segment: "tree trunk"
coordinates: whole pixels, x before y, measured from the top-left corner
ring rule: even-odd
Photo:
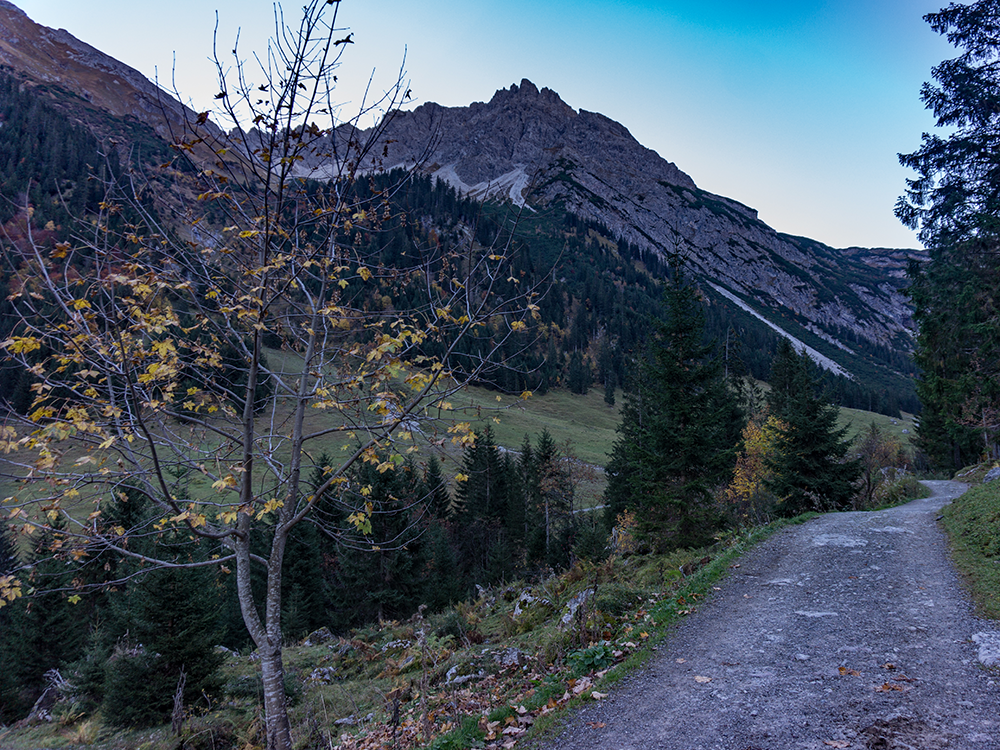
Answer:
[[[266,733],[266,750],[292,750],[292,740],[284,687],[284,674],[281,644],[277,643],[260,650],[263,686]]]

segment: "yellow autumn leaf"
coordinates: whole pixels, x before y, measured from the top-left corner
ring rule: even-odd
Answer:
[[[238,483],[236,478],[231,473],[225,477],[213,483],[212,488],[218,491],[222,491],[228,489],[235,488]]]
[[[0,607],[2,607],[18,598],[22,596],[22,589],[21,582],[12,575],[4,575],[0,577]]]

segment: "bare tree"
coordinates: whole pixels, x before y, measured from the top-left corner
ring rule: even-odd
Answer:
[[[448,395],[488,367],[507,336],[526,327],[534,314],[533,293],[511,279],[507,246],[480,247],[472,230],[456,248],[416,248],[411,263],[388,265],[381,252],[380,232],[395,219],[391,184],[378,178],[386,125],[406,93],[403,77],[346,123],[337,118],[335,70],[352,37],[337,26],[338,1],[310,0],[294,28],[276,11],[276,35],[267,52],[246,63],[235,48],[231,66],[216,55],[220,84],[216,113],[202,113],[176,131],[177,160],[150,181],[135,170],[109,174],[100,215],[80,222],[73,241],[49,249],[33,242],[19,255],[12,253],[17,330],[1,347],[35,375],[34,404],[24,417],[8,414],[0,439],[10,474],[23,481],[21,493],[5,500],[4,511],[28,533],[51,528],[62,549],[82,558],[106,552],[130,558],[144,570],[181,565],[219,565],[235,571],[243,619],[261,657],[268,748],[291,749],[292,738],[283,685],[281,614],[282,565],[291,528],[315,517],[318,504],[335,504],[346,527],[369,535],[374,508],[369,488],[350,481],[352,468],[364,462],[392,472],[429,432]],[[178,532],[193,542],[215,544],[215,556],[202,562],[180,562],[173,547],[160,555],[138,551],[133,539],[177,538]],[[141,493],[158,513],[130,529],[105,521],[106,509],[127,491]],[[341,448],[318,489],[305,480],[322,449]],[[443,436],[460,442],[472,439],[467,423],[452,422]],[[266,592],[260,601],[249,584],[254,566],[265,571]],[[418,303],[398,310],[391,300],[405,288]],[[265,557],[251,553],[252,538],[271,540]],[[200,477],[200,488],[180,492],[179,477]],[[18,581],[8,576],[0,598],[16,596]],[[185,209],[184,196],[197,197],[198,212]],[[374,114],[381,117],[369,130],[360,126]],[[322,170],[324,182],[307,179]]]

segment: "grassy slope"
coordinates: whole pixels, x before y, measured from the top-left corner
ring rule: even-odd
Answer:
[[[973,598],[982,614],[989,618],[1000,619],[1000,480],[972,488],[943,509],[944,524],[949,536],[954,561],[964,577]]]
[[[381,623],[323,645],[289,647],[286,660],[297,698],[293,712],[300,736],[306,736],[318,718],[321,733],[354,735],[351,747],[372,748],[392,744],[391,703],[385,696],[401,691],[399,743],[421,731],[424,710],[433,713],[433,733],[440,748],[470,747],[490,736],[492,722],[517,724],[515,707],[523,705],[539,729],[545,728],[565,705],[581,701],[645,661],[672,621],[695,609],[738,555],[787,521],[732,538],[712,550],[680,551],[667,557],[618,560],[596,567],[583,567],[536,585],[517,584],[428,619],[429,647],[422,651],[415,640],[422,623]],[[452,399],[457,417],[492,424],[500,444],[516,450],[526,432],[533,437],[545,428],[578,459],[603,466],[616,436],[619,409],[608,407],[597,389],[582,397],[558,390],[520,403],[514,398],[471,387]],[[254,687],[256,664],[246,656],[232,655],[223,669],[229,695],[212,713],[189,722],[188,737],[199,733],[220,743],[252,744],[256,713]],[[96,720],[67,717],[64,724],[0,737],[2,747],[65,747],[83,740],[105,747],[144,747],[151,750],[176,746],[166,730],[119,733]],[[613,668],[588,677],[573,669],[584,653],[579,625],[560,629],[558,622],[569,599],[597,582],[600,613],[591,610],[597,641],[592,657],[605,659]],[[874,420],[901,439],[913,423],[842,409],[842,423],[853,422],[852,435]],[[514,647],[528,658],[527,669],[503,669],[493,656]],[[677,571],[680,564],[708,554],[712,561],[693,577],[685,578]],[[514,615],[515,600],[525,588],[545,604],[531,606],[520,618]],[[482,672],[485,676],[458,687],[441,685],[453,667],[458,675]],[[371,712],[374,719],[334,730],[331,721],[348,716],[365,717]],[[447,467],[455,469],[461,452],[450,447]],[[316,414],[313,419],[324,421],[328,415]]]
[[[854,409],[840,408],[839,427],[848,426],[848,438],[853,439],[860,433],[868,429],[869,424],[874,421],[885,433],[898,439],[904,448],[912,451],[911,439],[915,437],[916,429],[913,414],[902,413],[902,419],[896,419],[880,414]]]

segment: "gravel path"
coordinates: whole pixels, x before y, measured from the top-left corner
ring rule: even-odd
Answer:
[[[650,666],[615,687],[608,698],[571,714],[550,748],[618,750],[826,750],[830,748],[968,748],[972,750],[1000,749],[1000,669],[984,667],[1000,652],[1000,624],[975,618],[948,559],[945,537],[934,521],[941,507],[966,489],[957,482],[927,482],[935,496],[881,512],[830,514],[776,534],[741,560],[708,603],[681,623],[662,645]]]

